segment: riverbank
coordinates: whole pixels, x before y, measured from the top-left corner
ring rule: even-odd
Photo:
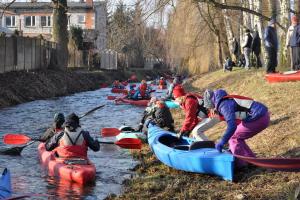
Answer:
[[[140,164],[135,168],[136,176],[132,179],[125,181],[123,194],[119,196],[111,196],[106,199],[123,199],[127,200],[138,199],[223,199],[227,200],[240,199],[274,199],[278,200],[287,199],[297,199],[297,189],[300,189],[300,174],[293,172],[279,172],[272,170],[255,167],[251,167],[235,172],[235,181],[231,182],[225,181],[215,176],[200,174],[189,173],[172,169],[159,162],[146,144],[141,151],[134,154],[135,158],[140,160]],[[265,72],[254,70],[247,71],[236,69],[233,72],[225,73],[218,71],[206,74],[201,76],[193,77],[185,86],[187,90],[195,92],[202,93],[207,88],[213,89],[222,88],[226,89],[229,93],[242,95],[251,97],[267,105],[271,114],[271,122],[269,127],[262,132],[247,141],[251,149],[256,153],[258,157],[300,157],[300,136],[299,138],[300,127],[298,123],[300,115],[300,82],[296,82],[272,84],[267,83],[264,78]],[[206,134],[210,139],[215,141],[220,138],[226,127],[224,122],[209,130]],[[179,128],[184,118],[184,114],[180,110],[172,111],[176,123],[176,127]]]
[[[67,95],[78,92],[99,89],[101,83],[106,83],[111,84],[116,79],[125,80],[129,78],[132,74],[136,74],[140,81],[147,76],[151,77],[155,77],[159,74],[157,72],[140,70],[134,71],[98,71],[76,70],[57,71],[53,70],[42,70],[40,71],[30,71],[12,72],[0,74],[0,108],[1,108],[18,104],[35,100]]]

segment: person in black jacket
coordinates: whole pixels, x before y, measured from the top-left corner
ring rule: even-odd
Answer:
[[[291,36],[289,43],[290,48],[291,46],[292,52],[292,62],[293,70],[300,70],[300,26],[298,20],[299,19],[295,16],[293,16],[292,21],[293,19],[292,23],[294,24],[294,29]]]
[[[51,127],[46,130],[44,134],[40,137],[40,141],[45,142],[47,141],[57,133],[63,132],[63,128],[62,126],[65,121],[65,118],[63,114],[61,113],[56,113],[54,116],[54,121]]]
[[[256,60],[256,67],[258,68],[262,67],[261,58],[260,60],[261,48],[261,39],[259,35],[259,33],[257,29],[257,27],[255,24],[255,30],[253,34],[253,38],[252,42],[251,49],[255,56]]]
[[[276,21],[275,19],[271,19],[269,22],[269,23],[265,30],[264,37],[265,45],[267,53],[267,59],[268,57],[266,69],[268,74],[269,73],[276,73],[276,68],[278,64],[278,59],[277,61],[278,55],[277,57],[279,43],[278,40],[277,32],[276,27]]]
[[[244,42],[242,46],[245,57],[246,62],[245,69],[250,69],[250,60],[251,48],[252,40],[253,40],[249,29],[246,29],[245,33]]]

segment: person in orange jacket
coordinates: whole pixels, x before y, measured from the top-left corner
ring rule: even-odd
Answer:
[[[95,151],[99,151],[100,147],[99,142],[95,140],[90,136],[89,132],[82,130],[80,125],[79,118],[76,114],[72,113],[66,119],[64,124],[65,128],[63,132],[55,135],[46,142],[45,146],[47,151],[55,150],[59,157],[68,158],[78,158],[87,159],[87,155],[88,147]]]

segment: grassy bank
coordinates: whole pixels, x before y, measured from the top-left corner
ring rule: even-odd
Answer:
[[[239,171],[235,172],[235,182],[230,182],[224,181],[217,177],[208,175],[189,173],[172,169],[159,162],[151,152],[148,146],[144,145],[142,151],[134,154],[142,163],[135,168],[137,176],[132,179],[125,182],[125,187],[124,192],[121,196],[115,197],[108,197],[108,199],[124,199],[128,200],[137,199],[226,199],[230,200],[237,199],[294,199],[295,191],[300,185],[300,174],[292,172],[278,172],[271,170],[260,168],[252,167]],[[187,90],[201,93],[207,88],[215,89],[220,88],[226,89],[229,93],[243,95],[251,97],[267,105],[271,113],[271,124],[267,129],[247,141],[250,146],[258,157],[300,157],[300,125],[298,124],[300,115],[300,82],[289,83],[269,84],[264,80],[264,72],[253,70],[248,71],[240,70],[236,70],[230,73],[224,73],[220,71],[215,72],[196,77],[189,81],[186,86]],[[226,127],[224,122],[206,132],[207,136],[213,140],[219,139]],[[181,110],[173,112],[177,127],[181,126],[184,116]]]
[[[12,72],[0,74],[0,108],[18,104],[39,99],[43,99],[52,97],[63,96],[74,93],[84,91],[99,89],[100,83],[107,83],[111,84],[114,79],[127,80],[134,72],[140,80],[148,76],[157,76],[157,72],[149,71],[141,71],[143,70],[135,71],[97,71],[75,70],[60,71],[50,70],[44,70],[42,71],[32,71],[28,72],[24,71],[18,72]]]

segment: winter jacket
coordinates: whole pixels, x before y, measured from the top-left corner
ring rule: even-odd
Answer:
[[[76,132],[70,132],[66,127],[64,131],[60,133],[55,135],[48,141],[47,141],[45,146],[47,151],[51,151],[55,149],[59,156],[61,157],[65,157],[69,158],[72,157],[87,158],[87,153],[88,147],[92,149],[94,151],[99,151],[100,147],[99,142],[95,140],[90,136],[89,132],[81,130],[80,128],[77,128]]]
[[[204,109],[204,107],[199,105],[198,97],[196,95],[188,93],[185,100],[181,106],[185,113],[185,119],[181,129],[180,132],[189,132],[193,130],[196,125],[200,122],[200,119],[198,118],[200,110],[201,111],[203,112],[205,116],[201,115],[204,117],[208,117],[207,114],[206,109]]]
[[[213,96],[212,101],[219,114],[224,117],[225,120],[227,124],[227,128],[223,136],[222,141],[224,144],[227,143],[230,138],[234,133],[237,127],[236,118],[236,113],[238,110],[238,105],[235,100],[231,99],[224,99],[224,97],[228,95],[226,91],[221,89],[215,91]],[[248,110],[248,115],[246,118],[241,121],[245,122],[249,122],[254,121],[266,114],[268,112],[268,108],[264,105],[261,103],[254,101],[251,105],[249,112]]]
[[[267,26],[265,30],[264,37],[265,42],[265,46],[269,48],[273,48],[277,50],[278,48],[278,41],[277,32],[275,28],[270,26]]]
[[[251,48],[252,40],[253,39],[250,33],[246,33],[245,35],[244,42],[242,46],[242,48]]]
[[[295,26],[290,39],[289,46],[292,47],[300,47],[300,25],[296,25],[298,26]]]
[[[290,40],[294,30],[295,26],[291,25],[288,29],[286,36],[286,47],[289,47],[290,45]]]
[[[132,97],[132,99],[137,100],[146,99],[150,99],[150,93],[147,89],[146,91],[142,90],[139,88],[138,88],[135,93]]]
[[[63,130],[62,128],[60,129],[55,128],[55,125],[51,126],[53,127],[47,129],[44,134],[40,137],[40,141],[45,142],[49,140],[51,138],[56,134],[64,131]]]
[[[253,38],[251,46],[252,52],[253,52],[257,55],[259,55],[261,51],[261,39],[259,35],[258,31],[255,31],[253,34]]]

